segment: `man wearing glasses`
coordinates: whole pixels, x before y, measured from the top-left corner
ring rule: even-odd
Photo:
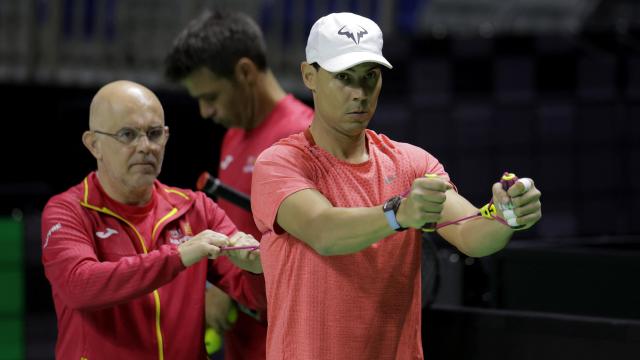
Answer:
[[[165,125],[163,109],[158,99],[149,89],[130,81],[116,81],[101,88],[91,102],[89,128],[83,135],[82,141],[97,161],[97,171],[91,173],[79,184],[51,199],[44,209],[42,220],[42,259],[47,277],[51,284],[58,321],[57,359],[187,359],[206,358],[202,342],[204,326],[204,298],[201,287],[207,279],[247,306],[260,309],[266,307],[259,251],[250,249],[259,243],[250,236],[238,231],[222,210],[202,193],[165,186],[156,179],[160,172],[169,130]]]

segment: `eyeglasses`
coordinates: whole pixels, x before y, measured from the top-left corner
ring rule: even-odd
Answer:
[[[125,145],[132,145],[137,144],[138,140],[145,135],[150,143],[161,145],[166,141],[168,132],[167,133],[168,128],[166,127],[154,127],[143,131],[133,128],[123,127],[115,133],[111,133],[95,130],[90,130],[95,133],[108,136]]]

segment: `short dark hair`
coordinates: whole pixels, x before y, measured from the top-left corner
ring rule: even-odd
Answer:
[[[226,78],[233,78],[234,68],[240,58],[246,57],[253,61],[259,70],[264,71],[268,66],[266,56],[266,44],[262,33],[258,25],[246,14],[224,10],[207,11],[197,18],[191,21],[183,31],[177,36],[169,53],[165,59],[165,76],[172,81],[180,81],[199,68],[205,67],[217,75]]]

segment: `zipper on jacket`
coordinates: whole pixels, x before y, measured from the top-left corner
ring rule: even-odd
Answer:
[[[129,226],[134,232],[138,238],[145,255],[148,251],[143,238],[134,225],[124,218],[113,211],[105,207],[99,208],[87,202],[88,196],[88,180],[86,177],[84,181],[85,188],[84,201],[81,202],[81,205],[90,209],[115,217]],[[156,312],[155,320],[156,324],[156,333],[158,344],[158,356],[159,360],[164,360],[163,339],[160,322],[161,316],[161,307],[158,289],[154,289],[153,294]],[[172,210],[164,216],[154,225],[152,233],[152,242],[155,237],[155,233],[161,224],[178,212],[178,208],[172,208]],[[82,356],[81,360],[89,360]]]

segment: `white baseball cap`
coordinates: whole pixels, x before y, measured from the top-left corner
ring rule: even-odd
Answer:
[[[382,31],[375,22],[362,16],[351,13],[332,13],[321,18],[315,22],[310,31],[306,48],[306,62],[310,64],[317,63],[328,72],[339,72],[359,64],[367,62],[375,62],[392,69],[392,65],[382,56],[383,38]]]

